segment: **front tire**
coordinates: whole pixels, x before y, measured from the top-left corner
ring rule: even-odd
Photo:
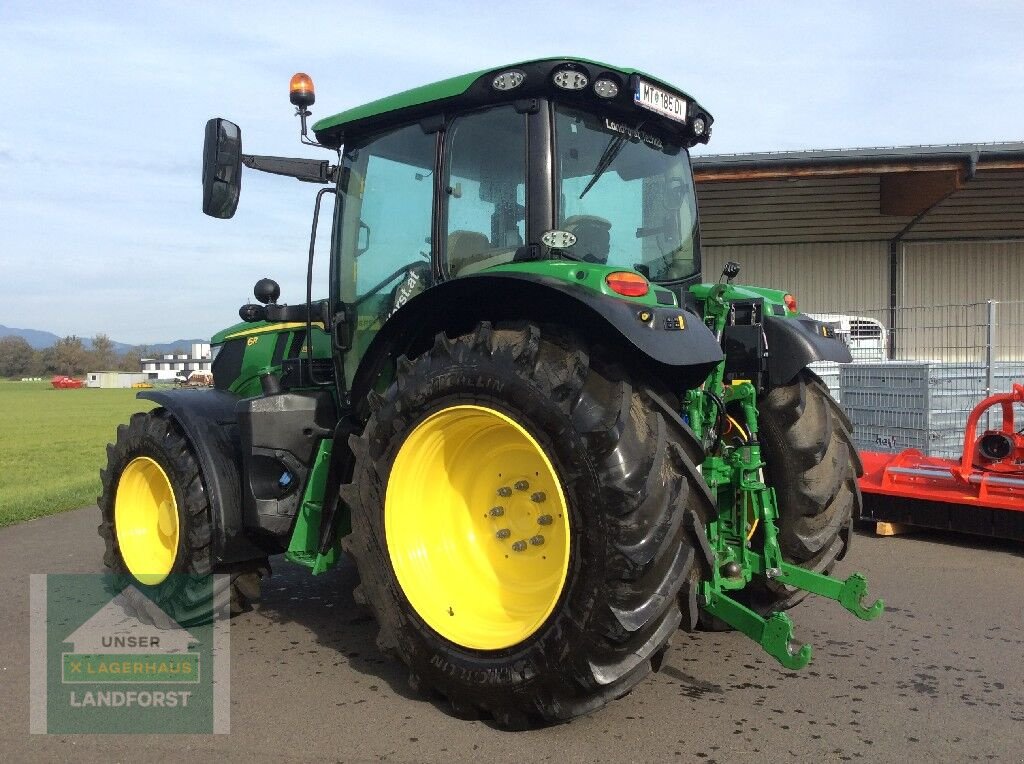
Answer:
[[[825,384],[811,371],[803,369],[791,383],[769,389],[758,403],[760,432],[767,484],[775,489],[779,509],[778,538],[784,560],[827,575],[846,554],[851,542],[853,521],[861,515],[862,499],[857,479],[863,469],[851,436],[852,425],[838,403],[831,397]],[[791,608],[806,596],[806,592],[772,582],[758,582],[748,587],[751,607],[764,614]]]
[[[232,614],[240,613],[259,597],[260,579],[270,572],[266,559],[231,566],[229,570],[214,569],[211,560],[212,523],[210,506],[197,457],[182,430],[169,411],[161,409],[132,415],[128,424],[118,426],[116,442],[107,445],[107,467],[101,471],[102,494],[97,499],[102,521],[97,530],[105,542],[104,563],[116,576],[119,587],[129,583],[142,590],[181,625],[209,620],[214,593],[207,578],[212,573],[227,572]]]
[[[573,718],[625,694],[656,666],[682,619],[695,620],[679,590],[699,578],[693,539],[682,515],[693,511],[704,524],[711,502],[695,466],[701,451],[690,430],[660,407],[658,397],[572,337],[542,333],[536,325],[494,329],[483,323],[474,332],[452,340],[443,335],[413,363],[400,358],[397,378],[375,407],[361,437],[351,438],[356,460],[353,483],[342,487],[342,497],[353,511],[353,532],[343,543],[358,565],[361,581],[356,597],[370,606],[380,627],[377,646],[407,663],[412,687],[442,694],[459,716],[490,715],[500,727],[515,728]]]

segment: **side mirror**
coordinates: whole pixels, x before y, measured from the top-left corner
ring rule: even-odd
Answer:
[[[202,182],[203,186],[203,212],[213,217],[224,219],[231,218],[234,214],[238,203],[240,191],[242,146],[239,126],[229,121],[215,117],[206,123],[203,156]]]

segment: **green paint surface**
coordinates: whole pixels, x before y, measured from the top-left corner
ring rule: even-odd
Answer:
[[[305,333],[305,324],[301,322],[276,323],[262,321],[253,323],[241,322],[212,335],[211,344],[215,346],[230,342],[241,342],[245,344],[243,360],[239,374],[226,389],[242,398],[262,395],[261,375],[269,369],[272,373],[280,375],[283,366],[272,364],[276,345],[282,332],[289,334],[284,357],[296,357],[292,347],[299,333]],[[312,331],[314,358],[327,360],[333,356],[329,335],[314,324]],[[294,348],[305,358],[307,343],[303,342],[301,348]]]
[[[785,307],[784,298],[788,292],[781,290],[757,286],[740,284],[728,284],[722,294],[722,299],[728,302],[736,300],[763,299],[766,305],[780,305]],[[706,301],[718,284],[707,283],[693,286],[689,290],[699,301]],[[786,316],[793,316],[797,314],[786,309]],[[766,315],[771,315],[771,311],[766,311]]]
[[[320,444],[306,487],[286,555],[288,560],[310,568],[315,576],[334,565],[340,555],[340,545],[336,542],[326,554],[318,554],[318,546],[324,494],[333,445],[333,439],[323,439]],[[346,535],[350,532],[350,519],[346,514],[339,526],[338,537]],[[344,510],[342,504],[338,510]]]
[[[607,282],[607,276],[612,273],[623,272],[636,273],[625,268],[591,263],[561,260],[538,260],[526,262],[504,264],[487,269],[483,274],[504,273],[513,273],[526,274],[555,279],[566,284],[606,296],[641,305],[658,307],[656,292],[657,287],[651,282],[648,294],[637,297],[622,296],[610,288]]]

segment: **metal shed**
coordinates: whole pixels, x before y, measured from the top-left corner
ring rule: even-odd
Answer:
[[[898,326],[902,306],[957,305],[994,300],[1021,300],[1024,281],[1024,142],[696,156],[693,161],[699,199],[705,276],[714,276],[728,259],[743,264],[741,280],[786,288],[796,294],[804,311],[844,313],[877,309],[889,327]]]
[[[114,371],[96,371],[86,373],[86,386],[90,388],[131,388],[134,384],[147,382],[148,374]]]

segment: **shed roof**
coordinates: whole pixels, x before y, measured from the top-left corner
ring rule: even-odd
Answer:
[[[973,153],[988,155],[1024,155],[1024,141],[1007,141],[1003,142],[911,145],[905,146],[848,148],[758,152],[745,153],[694,155],[694,164],[717,166],[748,163],[758,161],[786,164],[828,161],[840,158],[854,158],[868,161],[887,160],[897,158],[910,158],[924,160],[937,155],[963,155]]]
[[[1024,141],[942,144],[882,147],[696,155],[692,157],[697,180],[743,180],[819,176],[832,176],[937,170],[950,170],[971,167],[975,169],[1024,169]]]

